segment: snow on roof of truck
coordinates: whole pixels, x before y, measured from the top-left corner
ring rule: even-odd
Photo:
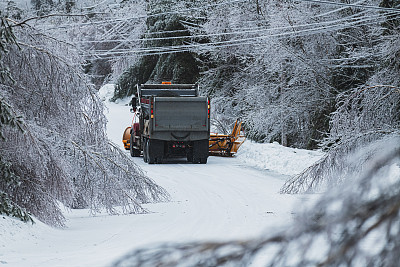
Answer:
[[[143,85],[138,85],[138,91],[140,96],[142,97],[157,96],[172,97],[176,96],[177,97],[181,96],[179,97],[185,96],[183,97],[192,96],[198,96],[198,85],[194,84],[141,84]]]

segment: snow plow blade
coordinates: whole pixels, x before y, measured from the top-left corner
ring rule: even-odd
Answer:
[[[128,150],[130,150],[130,143],[131,131],[131,127],[127,127],[124,132],[123,135],[122,141],[125,149]]]
[[[209,141],[209,155],[216,156],[226,156],[230,157],[234,155],[245,140],[245,136],[241,133],[243,128],[241,128],[242,122],[238,120],[236,120],[232,133],[229,135],[224,135],[215,133],[211,133]]]
[[[246,138],[242,133],[242,129],[241,127],[242,123],[238,119],[235,123],[232,133],[230,135],[226,135],[214,133],[210,133],[209,144],[209,155],[214,156],[226,156],[230,157],[234,155],[245,140]],[[124,131],[122,141],[125,149],[130,150],[131,127],[127,127]]]

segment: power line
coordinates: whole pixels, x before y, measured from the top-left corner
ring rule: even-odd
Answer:
[[[323,17],[331,14],[334,13],[341,11],[349,7],[345,7],[341,6],[339,8],[332,10],[326,12],[321,14],[316,15],[316,17]],[[359,4],[364,2],[368,0],[361,0],[355,3],[353,4]]]
[[[166,37],[144,38],[139,39],[138,41],[151,41],[164,40],[187,39],[204,38],[208,37],[239,34],[250,33],[255,33],[265,31],[269,31],[274,30],[269,28],[260,28],[250,31],[244,32],[246,31],[242,31],[223,33],[210,34],[192,35],[176,36]],[[387,12],[391,11],[393,13],[400,13],[400,9],[388,8],[383,8],[374,6],[370,6],[355,4],[346,4],[327,1],[319,0],[300,0],[298,1],[315,2],[326,4],[326,3],[333,4],[337,4],[341,6],[350,7],[362,7],[367,9],[371,9],[371,8],[375,9],[384,10]],[[147,33],[150,34],[174,33],[188,32],[187,30],[177,30],[173,31],[169,31],[153,33]],[[291,27],[303,27],[299,25],[295,25]],[[317,22],[321,24],[328,23],[330,22]],[[235,2],[242,2],[242,0],[232,1]],[[90,42],[97,42],[95,41],[87,41]],[[115,41],[114,39],[110,41]],[[358,3],[362,1],[356,2]],[[285,27],[281,28],[284,29]],[[336,11],[331,11],[334,12]]]
[[[169,15],[180,14],[191,11],[203,11],[210,7],[217,7],[229,4],[238,3],[244,3],[250,0],[231,0],[218,3],[210,4],[199,7],[188,8],[177,11],[172,11],[162,12],[154,14],[148,14],[138,15],[126,18],[109,18],[106,20],[94,21],[90,22],[82,23],[58,25],[57,27],[53,27],[53,29],[58,28],[64,28],[74,26],[85,26],[89,25],[92,26],[100,24],[107,24],[117,22],[124,22],[132,20],[141,19],[146,19],[152,17],[156,17],[165,15]],[[310,2],[314,3],[332,5],[348,7],[353,7],[365,9],[370,10],[377,10],[394,13],[400,13],[400,9],[396,8],[388,8],[376,6],[368,5],[363,5],[355,3],[354,4],[350,3],[335,2],[322,0],[292,0],[295,2]]]
[[[101,57],[105,56],[108,57],[112,57],[112,55],[122,55],[127,53],[131,53],[143,55],[159,55],[171,53],[186,52],[191,51],[197,48],[201,49],[205,49],[225,47],[243,45],[255,44],[254,41],[275,37],[280,38],[293,37],[297,37],[324,32],[322,33],[329,32],[345,28],[346,27],[358,25],[356,26],[375,24],[380,21],[375,21],[376,17],[366,17],[368,18],[359,19],[355,21],[347,23],[346,25],[332,25],[312,28],[299,31],[295,32],[286,32],[241,39],[235,40],[202,44],[192,44],[172,46],[146,48],[134,50],[123,50],[110,53],[106,51],[102,54],[97,52],[96,55]]]
[[[234,46],[246,44],[246,42],[253,42],[264,38],[286,36],[293,37],[302,34],[307,35],[319,33],[325,30],[331,31],[354,25],[367,21],[369,21],[373,18],[379,18],[380,15],[371,16],[367,19],[360,19],[357,21],[346,22],[346,26],[329,25],[333,23],[339,23],[348,21],[349,17],[337,20],[298,25],[270,28],[266,28],[262,27],[250,30],[244,30],[240,29],[236,31],[224,33],[219,33],[203,34],[179,36],[165,37],[145,38],[129,40],[110,40],[94,41],[92,43],[111,42],[130,42],[145,41],[168,40],[203,38],[210,37],[219,37],[235,35],[252,34],[262,34],[261,36],[256,36],[226,41],[215,42],[204,44],[192,44],[146,48],[140,48],[136,50],[122,50],[122,49],[111,51],[99,51],[95,55],[101,56],[113,54],[117,55],[123,53],[157,54],[174,53],[185,51],[196,48],[206,48],[215,47]],[[122,27],[124,24],[133,19],[153,17],[164,15],[177,14],[181,14],[185,12],[203,10],[210,7],[223,6],[227,4],[244,3],[250,0],[232,0],[198,7],[190,8],[177,11],[171,11],[147,15],[141,15],[128,18],[110,19],[101,21],[75,24],[81,26],[107,23],[111,21],[119,24],[112,28],[101,36],[109,35],[116,31],[116,27]],[[337,5],[347,7],[353,7],[362,8],[368,10],[378,10],[388,12],[391,14],[399,14],[400,10],[395,8],[386,8],[374,6],[362,5],[358,4],[359,2],[352,4],[341,3],[322,0],[296,0],[296,2],[310,2],[322,4]],[[289,32],[265,34],[270,32],[288,29],[299,30],[294,32]],[[172,33],[185,32],[188,30],[176,30],[172,31],[158,32],[161,33]],[[150,35],[156,34],[154,33],[147,33]],[[359,13],[353,16],[360,16]],[[375,23],[372,21],[367,24]],[[310,27],[309,29],[300,29]],[[68,24],[69,28],[72,25]],[[123,44],[118,45],[122,46]]]
[[[336,2],[320,0],[295,0],[293,1],[308,2],[323,4],[333,5],[349,7],[355,7],[364,9],[377,10],[394,13],[400,13],[400,9],[396,8],[388,8],[376,6],[366,5],[354,4],[348,3]]]
[[[205,5],[198,7],[194,7],[180,10],[176,11],[169,11],[151,14],[146,14],[133,16],[126,18],[119,18],[121,17],[113,18],[108,18],[105,20],[94,21],[81,23],[71,23],[61,24],[51,29],[62,28],[67,28],[73,26],[90,26],[102,24],[107,24],[115,22],[128,21],[140,19],[144,19],[157,17],[167,15],[175,15],[180,14],[191,11],[203,11],[208,8],[213,7],[217,7],[226,5],[230,4],[247,2],[251,0],[231,0],[227,1],[224,1],[220,3],[216,3]]]
[[[135,41],[162,41],[160,40],[168,41],[184,39],[195,39],[211,37],[221,37],[233,35],[253,34],[265,32],[270,32],[284,30],[295,30],[299,28],[315,26],[330,25],[328,24],[340,23],[348,20],[352,18],[358,17],[362,15],[362,13],[358,13],[347,17],[335,20],[311,23],[295,25],[285,26],[272,28],[258,27],[249,31],[246,27],[244,31],[237,31],[217,33],[203,34],[188,35],[178,36],[162,37],[146,38],[141,38],[133,40],[129,40],[130,42]],[[114,39],[104,40],[99,41],[94,40],[90,41],[82,41],[79,43],[92,43],[115,42],[122,42],[127,40],[121,39]],[[177,31],[166,31],[166,33],[179,33],[183,31],[179,30]],[[182,30],[186,32],[189,30]],[[378,17],[381,15],[375,15]],[[159,32],[160,34],[165,32]]]
[[[219,37],[236,34],[237,35],[249,34],[274,32],[284,30],[295,30],[294,32],[290,31],[289,34],[293,34],[300,33],[303,31],[310,31],[310,35],[317,29],[324,29],[328,26],[334,24],[333,26],[336,27],[338,23],[344,22],[351,20],[348,23],[360,23],[364,20],[372,20],[381,16],[377,15],[366,17],[356,18],[360,16],[358,14],[341,19],[323,22],[304,24],[272,28],[265,28],[253,31],[241,31],[225,33],[221,33],[200,35],[186,36],[172,37],[156,38],[142,39],[130,40],[131,42],[136,41],[166,40],[185,39],[189,38],[194,39],[202,37]],[[237,39],[225,41],[222,41],[222,43],[227,42],[234,42],[240,40],[248,40],[256,38],[265,38],[262,36],[275,36],[270,34],[269,35],[263,34],[265,35],[249,37],[244,39]],[[154,47],[152,48],[142,48],[145,49],[160,49],[163,47]],[[339,26],[341,28],[346,27],[346,24]],[[122,42],[125,40],[117,40]],[[112,41],[118,41],[116,40],[109,40]],[[207,44],[213,44],[212,42]],[[162,46],[165,47],[170,47],[168,46]],[[282,34],[281,32],[277,34]],[[213,43],[218,43],[217,41]]]

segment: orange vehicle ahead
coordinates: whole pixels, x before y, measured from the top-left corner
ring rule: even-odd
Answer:
[[[229,135],[225,135],[214,133],[210,133],[209,144],[209,155],[226,156],[233,156],[238,150],[245,140],[246,139],[242,132],[242,121],[236,120],[232,133]]]
[[[124,132],[123,135],[123,139],[122,139],[124,147],[126,150],[130,150],[130,145],[131,127],[127,127]]]

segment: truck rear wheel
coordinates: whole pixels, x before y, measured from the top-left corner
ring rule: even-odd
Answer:
[[[147,162],[150,164],[154,164],[156,160],[153,154],[152,153],[151,146],[151,142],[149,138],[147,141],[146,150],[147,158]]]
[[[148,151],[147,147],[148,143],[147,144],[147,139],[144,139],[143,148],[143,158],[144,162],[146,162],[147,164],[148,160]]]
[[[191,162],[195,164],[199,164],[198,163],[202,164],[206,164],[207,162],[207,158],[193,158],[193,160]]]
[[[134,139],[133,135],[131,135],[130,140],[130,153],[131,157],[139,157],[140,155],[140,150],[134,148],[134,143],[133,139]]]
[[[201,158],[200,160],[200,164],[206,164],[207,162],[207,158]]]

